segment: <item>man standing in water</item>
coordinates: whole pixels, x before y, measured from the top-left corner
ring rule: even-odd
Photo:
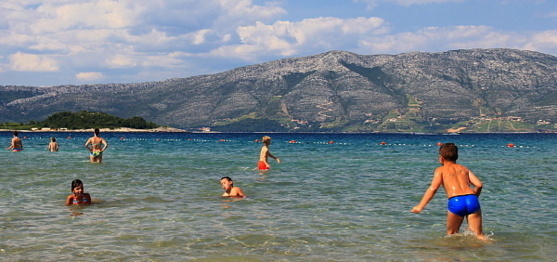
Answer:
[[[7,148],[7,150],[11,150],[14,152],[18,152],[23,150],[22,140],[18,137],[18,131],[14,131],[13,134],[13,138],[12,138],[10,147]]]
[[[90,162],[93,163],[101,163],[102,161],[102,155],[108,146],[108,145],[107,141],[99,136],[100,132],[101,131],[97,128],[98,129],[94,129],[94,136],[90,138],[86,141],[85,146],[90,152]]]

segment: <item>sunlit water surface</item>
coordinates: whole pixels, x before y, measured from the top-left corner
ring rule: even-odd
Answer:
[[[272,134],[271,152],[281,158],[282,163],[271,162],[272,170],[262,173],[255,169],[261,144],[256,142],[263,134],[120,133],[101,133],[110,143],[102,164],[90,164],[84,144],[90,133],[21,133],[26,150],[17,153],[3,150],[0,154],[0,261],[361,261],[553,261],[557,255],[557,197],[557,134],[474,134],[452,135],[350,134]],[[437,142],[453,142],[460,146],[460,163],[474,171],[485,185],[480,199],[484,217],[484,230],[492,241],[484,243],[467,234],[465,225],[461,236],[445,237],[446,200],[442,188],[421,215],[410,213],[428,186],[437,163]],[[86,207],[66,207],[63,202],[70,191],[70,181],[77,178],[84,181],[86,191],[99,203]],[[219,181],[222,176],[231,176],[249,197],[241,200],[223,199]],[[60,152],[46,152],[50,136],[57,136],[60,146]],[[2,132],[0,142],[8,146],[12,133]]]

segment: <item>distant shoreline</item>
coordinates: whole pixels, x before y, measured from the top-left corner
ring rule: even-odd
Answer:
[[[178,132],[188,133],[188,131],[181,129],[169,127],[160,127],[152,129],[140,129],[121,127],[119,128],[98,128],[102,132],[143,132],[147,133],[150,132],[154,133],[159,132],[165,132],[180,133]],[[88,129],[48,129],[26,130],[17,130],[19,132],[93,132],[93,128]],[[12,132],[15,131],[14,129],[0,129],[0,131]]]
[[[331,132],[293,132],[295,133],[287,132],[231,132],[209,131],[191,131],[169,127],[161,127],[153,129],[139,129],[120,127],[122,128],[99,128],[100,132],[111,133],[109,132],[116,133],[184,133],[207,134],[223,133],[238,134],[263,134],[268,133],[273,134],[406,134],[419,136],[438,135],[448,136],[474,134],[557,134],[557,132],[471,132],[449,133],[432,133],[410,132]],[[89,132],[93,132],[93,128],[89,129],[73,129],[61,130],[57,129],[43,130],[29,130],[7,129],[0,129],[0,132],[10,132],[17,131],[23,133],[46,132],[58,133],[71,132],[80,133]]]

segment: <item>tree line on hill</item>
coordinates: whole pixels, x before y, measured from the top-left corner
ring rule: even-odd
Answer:
[[[66,128],[70,130],[77,129],[106,128],[117,128],[124,127],[138,129],[150,129],[159,127],[160,126],[152,122],[148,122],[141,117],[122,118],[101,112],[91,112],[84,110],[77,112],[73,112],[65,111],[56,113],[49,116],[43,121],[31,121],[27,124],[19,123],[5,123],[0,126],[1,128],[12,129],[48,128],[57,129]]]

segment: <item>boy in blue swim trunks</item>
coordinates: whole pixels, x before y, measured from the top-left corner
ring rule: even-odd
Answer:
[[[422,199],[418,205],[414,207],[411,212],[416,213],[420,213],[434,196],[439,187],[443,185],[448,198],[447,227],[447,235],[457,234],[464,219],[467,218],[470,230],[474,232],[478,239],[485,240],[487,239],[482,230],[482,218],[480,204],[478,198],[482,189],[482,182],[466,167],[456,163],[458,156],[458,149],[456,145],[452,143],[444,143],[439,150],[439,161],[442,166],[436,169],[430,186],[424,194]]]

